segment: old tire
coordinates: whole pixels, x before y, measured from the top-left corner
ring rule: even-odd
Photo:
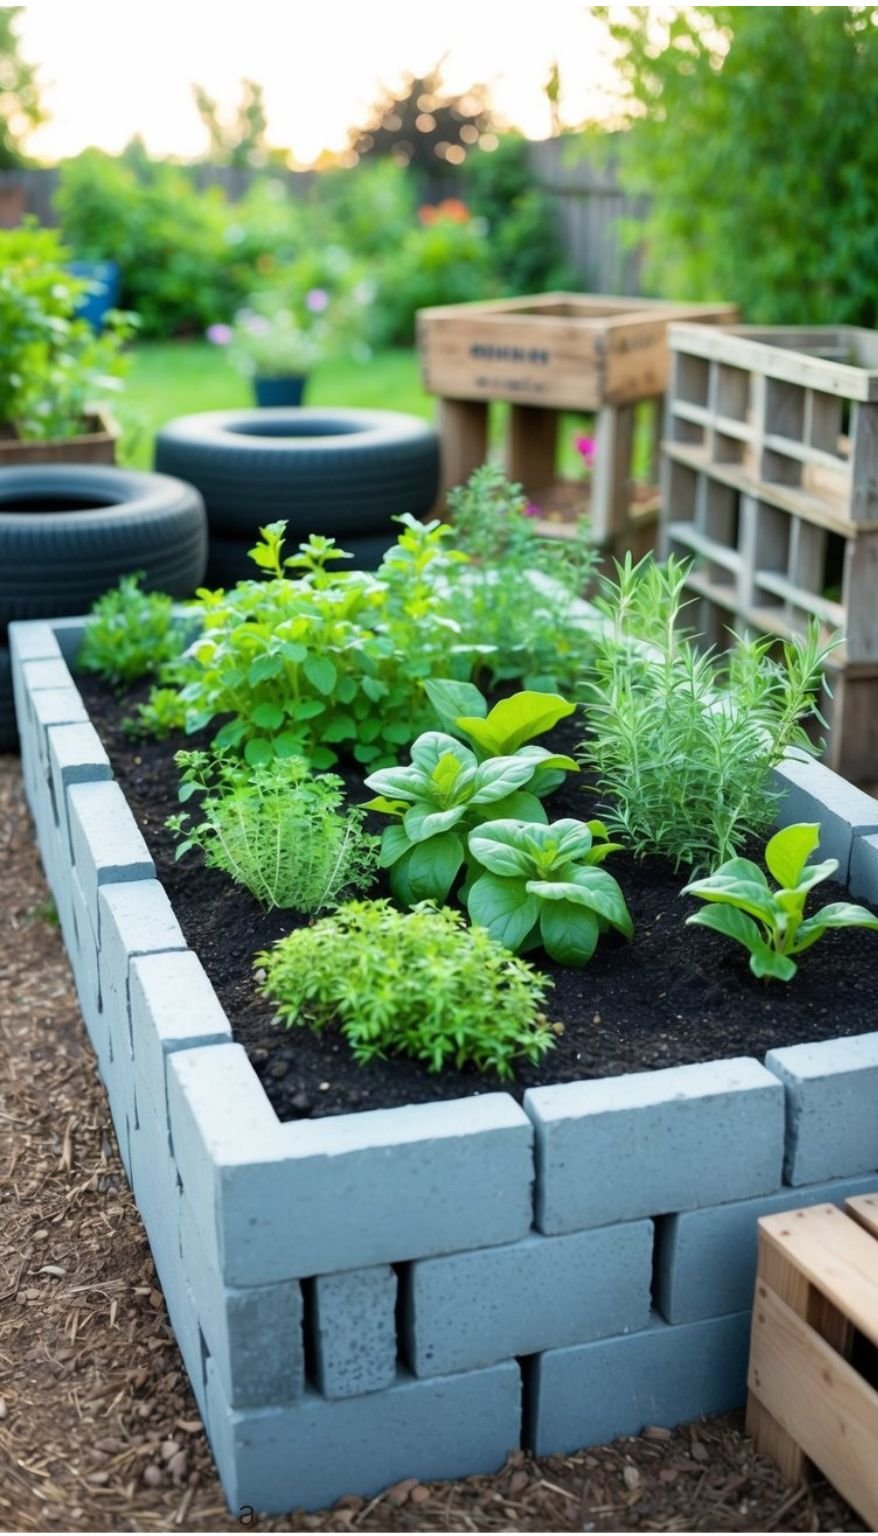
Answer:
[[[13,620],[80,614],[124,574],[143,571],[145,586],[181,598],[190,595],[204,577],[207,554],[207,525],[202,499],[194,488],[170,477],[100,466],[74,465],[37,465],[0,470],[0,632]]]
[[[254,542],[251,538],[235,539],[212,534],[210,538],[206,585],[211,588],[229,588],[239,581],[253,579],[260,580],[265,578],[247,554]],[[370,535],[340,536],[338,542],[354,559],[330,563],[329,569],[336,571],[355,569],[369,571],[377,569],[386,550],[394,545],[399,528],[393,524],[389,532]],[[296,546],[289,540],[284,552],[291,554]]]
[[[18,735],[13,696],[10,652],[5,644],[0,646],[0,753],[14,752],[18,751]]]
[[[432,510],[439,484],[438,435],[421,419],[393,412],[310,408],[211,412],[180,418],[166,425],[157,436],[155,469],[188,479],[203,495],[212,533],[253,540],[260,525],[282,519],[288,522],[290,542],[298,543],[312,532],[339,537],[392,530],[391,517],[406,512],[419,517]]]

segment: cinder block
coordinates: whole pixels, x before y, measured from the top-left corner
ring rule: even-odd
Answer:
[[[301,1285],[288,1279],[267,1286],[235,1288],[225,1286],[205,1252],[192,1211],[184,1195],[181,1202],[180,1235],[183,1275],[193,1301],[206,1345],[218,1373],[225,1398],[234,1409],[292,1402],[304,1391],[305,1368]]]
[[[56,821],[59,831],[59,852],[68,864],[72,863],[73,853],[70,837],[67,809],[67,790],[72,784],[105,780],[113,777],[107,754],[93,726],[89,722],[51,727],[48,733],[49,781]]]
[[[658,1319],[644,1332],[537,1355],[532,1362],[531,1418],[527,1431],[527,1443],[536,1455],[567,1454],[588,1445],[605,1444],[619,1436],[637,1434],[647,1425],[670,1427],[706,1414],[725,1412],[744,1403],[749,1345],[750,1311],[674,1328]]]
[[[95,931],[100,935],[97,897],[99,886],[122,882],[145,881],[155,877],[155,868],[147,847],[119,785],[113,780],[100,782],[72,784],[67,795],[70,830],[74,861]],[[35,700],[48,698],[48,693],[34,695]]]
[[[786,1092],[787,1130],[784,1175],[786,1182],[796,1186],[826,1179],[849,1177],[878,1169],[878,1032],[862,1035],[776,1049],[766,1055],[766,1067],[780,1079]]]
[[[22,662],[22,677],[27,693],[45,689],[64,689],[70,686],[72,682],[70,671],[60,655],[45,659],[33,659]]]
[[[167,1106],[165,1057],[175,1051],[219,1042],[232,1043],[230,1023],[198,958],[191,950],[166,950],[161,953],[138,956],[131,960],[130,978],[131,1038],[136,1076],[144,1083],[155,1103]]]
[[[25,662],[36,660],[58,660],[61,654],[56,638],[48,624],[37,621],[20,621],[10,624],[8,636],[16,717],[21,747],[23,778],[27,800],[32,814],[36,765],[36,740],[33,727],[33,720],[28,704],[22,669]]]
[[[173,1053],[168,1059],[169,1109],[173,1143],[184,1186],[204,1228],[208,1249],[217,1252],[226,1284],[264,1284],[281,1278],[298,1278],[515,1240],[531,1228],[532,1126],[513,1099],[499,1092],[463,1100],[280,1124],[240,1045],[215,1045]]]
[[[536,1224],[542,1232],[553,1234],[725,1202],[769,1192],[780,1186],[784,1130],[784,1103],[771,1073],[750,1057],[528,1090],[523,1105],[535,1124],[537,1140],[537,1185]]]
[[[129,967],[136,957],[159,952],[185,950],[185,940],[164,888],[156,879],[147,879],[103,885],[98,888],[99,977],[104,1029],[108,1037],[111,1056],[115,1061],[124,1058],[128,1075],[133,1075],[133,1055],[129,1000]],[[179,1003],[188,1008],[188,1000],[182,993]]]
[[[644,1220],[556,1237],[532,1236],[512,1245],[417,1261],[409,1267],[404,1290],[404,1330],[410,1368],[421,1377],[472,1369],[501,1360],[642,1329],[649,1325],[652,1270],[653,1223]]]
[[[660,1218],[657,1229],[655,1298],[658,1309],[668,1323],[683,1324],[741,1311],[752,1304],[757,1262],[757,1222],[760,1217],[810,1205],[832,1203],[839,1205],[850,1196],[878,1191],[878,1175],[874,1174],[795,1188],[787,1188],[774,1195]]]
[[[20,664],[35,660],[51,660],[60,658],[61,652],[51,624],[42,620],[21,620],[10,623],[8,634],[10,651],[13,662]]]
[[[109,1059],[101,1017],[100,983],[97,939],[76,870],[71,868],[62,890],[58,910],[67,952],[85,1025],[102,1071],[106,1068]]]
[[[311,1297],[311,1336],[317,1387],[324,1396],[330,1398],[348,1397],[381,1390],[393,1385],[397,1370],[396,1311],[397,1281],[395,1271],[389,1266],[382,1266],[317,1277],[313,1282]]]
[[[163,1286],[167,1293],[182,1284],[183,1276],[181,1254],[181,1189],[172,1155],[163,1106],[153,1104],[142,1085],[136,1083],[133,1092],[134,1115],[130,1123],[131,1185],[149,1240]]]
[[[225,1401],[213,1360],[208,1360],[208,1431],[231,1512],[247,1508],[266,1513],[321,1509],[336,1499],[341,1488],[368,1498],[408,1476],[424,1481],[492,1473],[503,1465],[509,1452],[520,1444],[521,1384],[518,1365],[510,1361],[483,1371],[419,1381],[402,1374],[388,1391],[332,1401],[310,1392],[293,1406],[234,1412]]]
[[[50,622],[50,626],[62,656],[70,669],[75,667],[84,635],[86,623],[86,616],[69,616],[71,617],[53,618]]]
[[[849,881],[849,887],[851,896],[878,909],[878,835],[858,834],[854,839],[852,848]]]
[[[805,822],[819,822],[821,829],[821,840],[816,858],[837,858],[839,865],[837,879],[844,884],[848,879],[853,839],[856,833],[878,833],[878,802],[821,763],[788,758],[774,772],[774,785],[784,795],[779,805],[777,819],[779,826]]]

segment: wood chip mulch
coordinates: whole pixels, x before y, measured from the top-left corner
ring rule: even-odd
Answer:
[[[156,1283],[149,1249],[117,1156],[110,1120],[79,1014],[64,951],[33,844],[15,758],[0,758],[0,1489],[0,1529],[27,1531],[232,1531],[243,1527],[227,1510]],[[654,1429],[604,1448],[539,1461],[518,1453],[498,1475],[426,1486],[408,1479],[369,1501],[350,1495],[322,1514],[255,1519],[256,1530],[277,1531],[860,1531],[865,1528],[824,1482],[791,1490],[771,1465],[755,1456],[736,1414],[674,1431]]]

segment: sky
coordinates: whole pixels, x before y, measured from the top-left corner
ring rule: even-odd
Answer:
[[[423,74],[445,54],[444,79],[451,90],[486,83],[500,115],[537,139],[550,133],[550,115],[543,89],[553,59],[561,64],[562,118],[572,125],[600,114],[611,74],[599,48],[602,30],[581,0],[308,0],[280,4],[259,0],[238,0],[238,4],[151,3],[147,0],[68,0],[65,4],[36,2],[18,20],[24,55],[40,67],[49,122],[30,137],[28,152],[49,162],[93,144],[114,152],[139,132],[152,152],[187,158],[203,154],[207,139],[193,103],[191,85],[196,80],[227,109],[237,101],[242,76],[261,82],[265,89],[271,142],[292,149],[299,163],[309,163],[324,149],[343,149],[348,126],[361,120],[384,83],[395,84],[407,70]]]

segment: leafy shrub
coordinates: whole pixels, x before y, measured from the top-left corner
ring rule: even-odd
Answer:
[[[411,172],[389,158],[374,158],[350,168],[330,169],[316,177],[309,213],[315,225],[323,235],[322,245],[344,247],[359,258],[381,258],[400,244],[415,222],[416,212],[416,184]]]
[[[780,831],[771,838],[765,848],[765,864],[780,888],[772,891],[760,866],[747,858],[734,858],[723,863],[711,876],[684,887],[683,895],[693,895],[710,904],[687,919],[687,923],[705,926],[742,944],[750,953],[749,969],[759,978],[773,977],[789,982],[798,968],[792,957],[810,948],[829,928],[864,927],[878,931],[878,918],[864,907],[846,902],[830,903],[806,920],[803,913],[809,890],[836,872],[839,862],[833,858],[812,866],[805,862],[821,841],[819,824],[795,824]]]
[[[446,215],[411,228],[395,249],[388,251],[376,274],[378,287],[373,314],[373,340],[378,345],[410,345],[414,338],[416,312],[423,307],[464,302],[496,296],[500,291],[489,237],[484,222],[470,218],[465,221]]]
[[[121,348],[131,329],[131,317],[111,311],[104,333],[99,337],[85,320],[76,318],[76,306],[87,286],[66,271],[67,252],[55,232],[28,225],[15,231],[0,231],[0,424],[12,424],[23,439],[67,438],[81,432],[87,411],[118,386],[126,367]]]
[[[472,921],[485,927],[494,938],[516,952],[542,944],[550,956],[561,964],[584,966],[592,958],[601,931],[611,926],[631,939],[633,926],[621,889],[613,877],[597,866],[620,845],[609,843],[605,826],[599,821],[583,823],[568,818],[549,825],[524,823],[518,820],[497,819],[474,829],[469,836],[469,849],[474,862],[486,871],[472,885],[466,901]]]
[[[174,603],[172,598],[161,592],[145,592],[140,588],[141,573],[122,577],[118,585],[95,602],[87,619],[76,664],[83,670],[96,673],[112,683],[129,684],[144,676],[158,673],[163,666],[181,653],[184,643],[183,631],[174,619]]]
[[[468,557],[468,563],[449,575],[454,588],[454,610],[464,635],[487,646],[484,662],[494,684],[513,678],[522,679],[528,688],[568,691],[578,685],[593,650],[590,635],[577,618],[576,605],[595,574],[597,558],[583,523],[573,540],[557,541],[540,538],[527,511],[528,503],[520,485],[510,483],[498,466],[487,464],[474,472],[465,486],[453,490],[447,499],[456,548]]]
[[[562,256],[555,203],[536,181],[529,160],[529,143],[521,134],[510,132],[500,135],[496,148],[490,153],[469,154],[461,170],[462,195],[474,214],[487,222],[495,267],[505,293],[524,294],[581,286],[581,276],[568,267]]]
[[[348,558],[331,540],[313,536],[294,556],[283,558],[284,522],[270,525],[251,555],[270,579],[240,583],[228,592],[200,592],[198,607],[204,630],[175,669],[186,711],[186,731],[193,732],[226,715],[215,744],[241,752],[253,767],[279,757],[303,756],[316,768],[330,767],[344,750],[364,765],[395,760],[399,749],[430,723],[431,711],[419,681],[447,667],[456,648],[457,628],[430,573],[441,565],[449,531],[438,523],[424,525],[404,515],[402,534],[377,573],[329,571],[329,563]],[[472,664],[461,654],[464,670]],[[295,581],[285,571],[300,573]]]
[[[185,709],[177,689],[170,687],[153,687],[147,700],[137,704],[133,715],[122,721],[124,732],[131,738],[144,737],[163,741],[173,734],[181,733],[185,727]]]
[[[769,787],[769,773],[789,749],[815,752],[801,723],[811,717],[820,720],[818,701],[826,658],[836,642],[822,646],[816,623],[805,638],[784,644],[781,662],[772,658],[773,637],[742,642],[726,655],[700,651],[678,622],[685,603],[686,563],[671,558],[664,567],[648,557],[635,566],[629,556],[617,569],[617,582],[606,581],[597,604],[608,621],[607,631],[597,640],[593,675],[585,693],[590,732],[580,754],[608,801],[607,822],[639,854],[660,853],[694,869],[712,867],[733,856],[745,840],[764,834],[771,822],[776,799]]]
[[[446,1066],[496,1072],[501,1078],[511,1078],[516,1060],[538,1061],[553,1044],[553,1032],[542,1010],[550,982],[491,938],[483,928],[466,929],[461,914],[424,904],[407,914],[396,912],[387,901],[354,901],[306,929],[296,931],[256,958],[267,974],[260,989],[277,1007],[279,1019],[288,1026],[307,1026],[317,1033],[337,1021],[359,1063],[394,1055],[410,1055],[436,1073]]]
[[[177,753],[174,760],[182,771],[181,800],[200,794],[199,820],[193,824],[187,812],[169,819],[166,825],[181,839],[175,852],[178,859],[195,847],[201,849],[207,866],[223,870],[270,909],[276,907],[312,914],[332,906],[345,894],[369,888],[377,868],[378,840],[363,830],[363,812],[353,807],[343,812],[343,782],[335,775],[312,776],[303,758],[291,758],[249,769],[237,761],[199,751]]]

